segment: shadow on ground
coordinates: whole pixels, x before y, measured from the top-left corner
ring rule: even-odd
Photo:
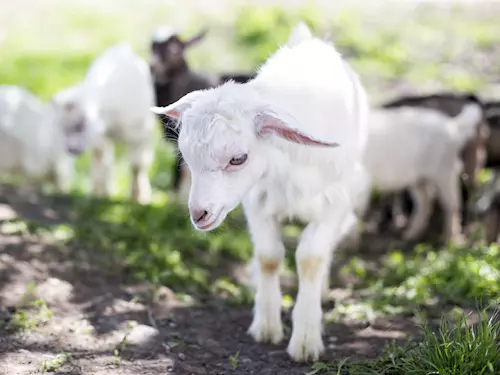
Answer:
[[[114,223],[108,211],[101,213],[111,219],[106,223],[93,223],[90,229],[85,227],[86,217],[75,217],[88,202],[84,198],[62,197],[45,197],[30,190],[1,186],[0,191],[0,220],[23,218],[36,229],[19,228],[0,233],[0,305],[3,322],[0,326],[0,361],[6,364],[7,374],[29,374],[44,366],[49,366],[58,374],[163,374],[303,374],[310,370],[310,364],[298,365],[289,360],[285,350],[291,327],[290,310],[282,312],[287,338],[279,345],[256,344],[246,332],[253,315],[248,299],[242,298],[232,303],[220,293],[212,293],[211,284],[215,284],[221,274],[230,274],[249,254],[227,252],[219,237],[196,239],[183,229],[191,226],[184,214],[169,217],[170,222],[178,220],[179,233],[163,233],[170,239],[178,237],[177,247],[188,242],[208,247],[205,255],[226,257],[231,261],[205,260],[198,249],[185,250],[199,263],[181,263],[178,271],[159,280],[169,287],[137,282],[137,272],[123,261],[123,248],[120,257],[113,251],[104,251],[99,244],[118,251],[121,245],[119,237],[86,242],[83,232],[93,230],[97,238],[100,224],[109,226],[106,233],[120,230],[121,236],[131,230],[123,220],[124,213],[113,212],[121,218]],[[409,335],[419,337],[420,331],[410,317],[377,318],[373,323],[327,324],[324,337],[327,349],[324,360],[375,358],[392,339],[403,340]],[[34,284],[30,300],[43,300],[51,317],[38,320],[35,326],[26,328],[27,323],[41,314],[40,304],[21,309],[21,301],[27,298],[30,283]],[[193,289],[200,298],[193,304],[172,291],[185,290],[184,280],[208,286]],[[73,237],[63,243],[53,239],[60,234],[46,229],[59,224],[70,225]],[[183,268],[195,265],[206,268],[211,272],[198,276],[183,272]],[[143,238],[129,239],[132,246],[140,246],[144,237],[158,244],[164,239],[145,233]],[[233,224],[238,232],[232,237],[245,236],[242,222],[235,219]],[[130,217],[131,225],[139,225],[146,217]],[[385,246],[379,238],[379,249],[370,253],[373,258]],[[370,238],[371,247],[375,247],[374,239]],[[78,211],[74,211],[75,203],[80,205]],[[169,251],[167,246],[157,251]],[[158,266],[168,268],[168,262]],[[15,225],[15,220],[6,223]]]

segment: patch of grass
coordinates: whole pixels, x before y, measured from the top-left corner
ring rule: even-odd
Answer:
[[[381,375],[425,375],[436,374],[443,375],[476,374],[480,375],[495,374],[500,373],[500,322],[497,314],[489,318],[485,310],[481,310],[478,321],[475,325],[468,323],[467,316],[463,315],[456,321],[443,318],[437,332],[426,326],[422,326],[424,337],[422,342],[401,347],[394,342],[386,346],[384,354],[376,360],[360,363],[348,363],[346,359],[338,363],[316,363],[307,375],[318,374]]]
[[[35,284],[30,282],[28,289],[22,297],[20,303],[16,306],[14,311],[6,325],[6,329],[11,330],[32,330],[46,323],[52,319],[52,312],[46,304],[45,300],[36,297],[34,292],[35,288]]]
[[[40,366],[40,371],[43,373],[51,372],[55,372],[58,370],[67,363],[71,362],[72,360],[72,356],[67,353],[63,352],[59,354],[53,359],[51,360],[43,360]]]
[[[348,264],[340,271],[343,276],[353,281],[350,287],[359,295],[358,302],[364,304],[364,312],[373,311],[386,314],[400,314],[406,312],[412,312],[418,308],[439,304],[440,306],[453,305],[469,307],[480,301],[487,303],[500,302],[500,250],[498,244],[490,245],[478,245],[471,247],[458,247],[450,246],[439,249],[434,249],[427,245],[419,245],[409,255],[397,250],[389,252],[376,267],[370,268],[367,262],[357,257],[353,257]],[[336,313],[352,311],[341,304]]]
[[[251,244],[239,211],[233,212],[220,229],[210,233],[200,233],[193,229],[185,206],[175,202],[170,202],[166,205],[159,203],[143,205],[128,201],[82,197],[75,197],[68,210],[71,214],[72,222],[48,227],[44,224],[16,219],[8,223],[7,230],[21,229],[32,234],[43,235],[51,233],[54,239],[61,247],[73,249],[78,253],[86,252],[90,254],[99,253],[113,257],[109,267],[120,267],[124,273],[130,275],[136,280],[169,286],[177,293],[197,294],[213,293],[231,302],[243,303],[251,300],[251,294],[226,277],[232,264],[250,260]],[[85,261],[93,261],[92,256],[87,256]]]

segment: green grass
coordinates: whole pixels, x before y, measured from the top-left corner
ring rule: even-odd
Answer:
[[[41,362],[40,369],[41,373],[46,374],[44,373],[49,373],[58,371],[61,367],[68,363],[72,362],[72,357],[69,353],[62,352],[57,355],[54,359],[50,360],[45,360]]]
[[[341,275],[345,280],[351,280],[350,288],[357,297],[355,303],[339,301],[339,305],[330,313],[330,319],[337,320],[345,316],[352,316],[355,312],[365,319],[382,315],[405,314],[412,313],[417,309],[424,308],[457,306],[470,307],[479,301],[485,303],[500,302],[500,253],[498,244],[485,245],[478,244],[471,246],[456,247],[450,246],[434,249],[427,245],[420,245],[407,254],[397,250],[393,250],[382,256],[376,267],[369,265],[367,261],[357,256],[352,257],[347,265],[342,268]]]
[[[313,365],[312,370],[306,375],[321,374],[379,375],[476,375],[496,374],[500,373],[500,321],[496,313],[490,318],[484,309],[479,315],[477,323],[473,325],[467,321],[468,316],[463,315],[456,321],[442,319],[438,330],[433,330],[427,326],[422,326],[423,340],[418,343],[410,343],[403,347],[398,345],[394,342],[386,346],[384,354],[376,360],[364,363],[350,363],[345,359],[337,363],[325,363],[319,362]]]
[[[74,249],[75,253],[97,252],[108,256],[109,267],[115,269],[119,265],[125,274],[131,275],[133,279],[171,287],[176,293],[202,295],[214,293],[225,299],[240,302],[248,302],[250,297],[246,290],[227,278],[224,267],[230,268],[232,264],[249,260],[251,253],[250,242],[241,217],[237,212],[233,213],[222,227],[214,233],[208,234],[197,232],[192,228],[186,207],[175,202],[141,205],[128,201],[85,198],[74,198],[67,208],[71,217],[70,223],[51,226],[34,221],[14,220],[3,223],[0,227],[0,233],[6,234],[33,235],[51,237],[60,248]],[[219,269],[218,275],[212,275]]]

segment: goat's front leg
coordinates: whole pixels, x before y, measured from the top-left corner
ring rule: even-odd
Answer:
[[[299,290],[295,306],[292,313],[293,325],[292,335],[287,350],[293,360],[299,362],[306,361],[310,358],[317,361],[324,350],[324,346],[322,338],[322,317],[321,296],[325,278],[325,274],[333,258],[333,247],[337,244],[341,225],[346,218],[349,210],[336,207],[335,211],[336,215],[326,218],[322,221],[312,222],[307,226],[302,234],[296,254],[299,282]]]
[[[114,158],[114,146],[111,140],[105,137],[100,137],[95,143],[92,148],[92,189],[94,194],[98,196],[109,196],[112,192],[112,188],[113,178],[112,173]]]
[[[153,162],[154,150],[153,142],[149,139],[142,142],[138,142],[130,145],[131,180],[131,196],[132,200],[144,204],[150,203],[152,191],[149,177],[149,169]]]
[[[282,296],[280,286],[280,273],[284,259],[285,249],[281,239],[279,222],[276,218],[262,216],[254,213],[246,215],[249,229],[254,247],[254,256],[253,263],[256,269],[253,275],[255,278],[256,289],[253,321],[247,332],[258,342],[270,342],[276,344],[282,340],[283,336],[283,331],[281,317],[281,308]]]

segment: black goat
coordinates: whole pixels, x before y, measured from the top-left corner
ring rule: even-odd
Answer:
[[[156,106],[166,106],[176,101],[188,93],[194,91],[214,87],[229,80],[244,83],[254,78],[256,74],[223,74],[216,76],[192,71],[187,64],[184,53],[186,49],[200,42],[206,36],[208,29],[203,31],[186,41],[182,40],[175,30],[165,27],[160,27],[152,38],[150,64],[154,80],[156,99]],[[172,143],[176,150],[176,158],[173,173],[173,189],[178,192],[187,188],[184,181],[189,176],[189,172],[182,166],[183,160],[177,148],[178,130],[174,128],[174,123],[168,118],[161,118],[164,138]]]

